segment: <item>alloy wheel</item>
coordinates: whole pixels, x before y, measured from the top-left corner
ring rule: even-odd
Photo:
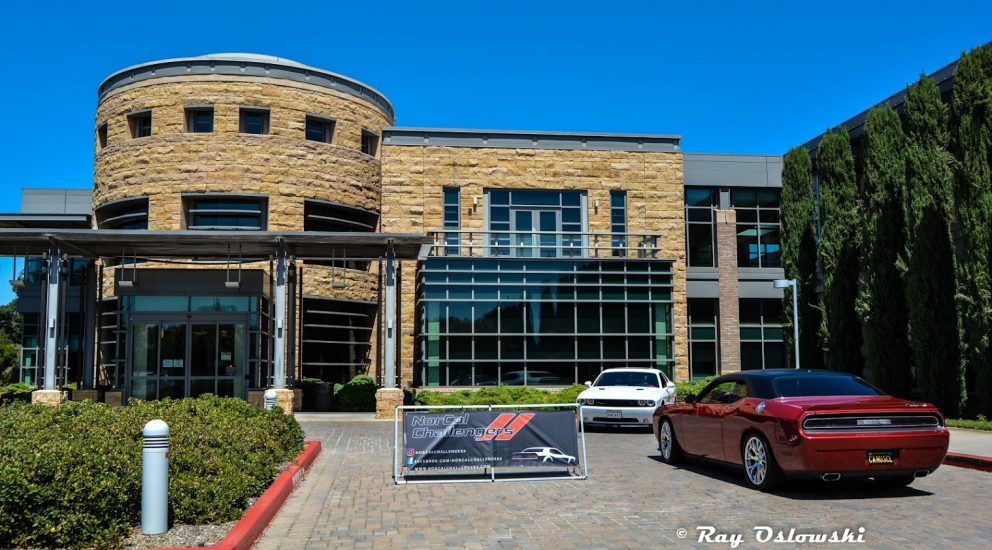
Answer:
[[[659,433],[659,444],[662,455],[666,460],[670,459],[672,451],[672,435],[670,422],[662,422],[662,423]]]
[[[745,445],[744,458],[745,472],[751,484],[759,487],[764,481],[768,471],[768,458],[766,446],[762,440],[755,436],[750,437]]]

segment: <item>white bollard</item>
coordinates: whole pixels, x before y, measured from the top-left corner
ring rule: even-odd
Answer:
[[[141,522],[142,534],[148,535],[165,533],[168,529],[168,460],[169,430],[168,426],[164,421],[156,419],[148,422],[144,427],[143,432],[144,440],[142,462],[142,479]]]
[[[277,393],[274,389],[270,389],[265,391],[264,396],[264,410],[270,410],[277,405]]]

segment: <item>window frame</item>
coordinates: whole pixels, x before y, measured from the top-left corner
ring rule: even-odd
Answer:
[[[207,231],[267,231],[268,197],[263,195],[229,194],[221,194],[209,193],[207,194],[184,194],[182,198],[183,202],[184,228],[188,230]],[[245,226],[203,225],[195,224],[196,216],[201,214],[213,214],[221,217],[228,216],[234,217],[238,214],[254,214],[258,216],[258,224],[254,226]],[[195,208],[199,201],[215,201],[234,204],[239,203],[247,204],[253,202],[257,204],[257,208],[252,210],[235,208]]]
[[[239,133],[247,135],[268,135],[270,132],[270,108],[262,106],[254,106],[242,105],[239,109]],[[247,131],[247,126],[246,115],[261,115],[261,132],[251,132]]]
[[[336,125],[336,118],[309,113],[305,116],[304,135],[305,141],[310,141],[331,144],[333,141],[334,132]],[[310,134],[311,124],[320,124],[322,135],[321,139],[311,139]]]
[[[772,188],[732,188],[730,191],[731,205],[736,214],[735,243],[738,267],[747,268],[782,268],[781,199],[781,190]],[[749,250],[746,259],[742,258],[742,230],[754,230],[757,246],[756,265],[751,264]],[[777,247],[777,262],[769,263],[768,259],[771,254],[766,250],[762,250],[767,246],[763,242],[763,233],[764,229],[773,229],[778,233]],[[758,199],[758,193],[768,192],[776,194],[778,207],[762,206]],[[736,204],[735,199],[742,193],[753,193],[755,197],[753,206],[743,206]],[[776,222],[763,221],[763,214],[775,212]],[[742,221],[742,213],[753,214],[754,221]]]
[[[360,147],[361,152],[372,157],[376,157],[378,153],[380,139],[378,133],[368,128],[362,128]]]
[[[108,146],[108,122],[105,121],[97,127],[97,138],[99,146],[101,150]]]
[[[787,358],[788,354],[785,344],[785,335],[784,328],[786,320],[782,302],[776,299],[742,298],[739,301],[739,312],[744,309],[745,302],[753,302],[757,304],[759,313],[759,318],[757,323],[745,321],[739,317],[741,370],[763,370],[771,368],[783,368],[788,366]],[[755,344],[759,344],[761,351],[761,369],[745,369],[743,362],[745,354],[744,349],[746,344]],[[781,348],[783,362],[779,365],[768,365],[769,358],[766,349],[770,344],[778,344]],[[744,330],[751,330],[758,329],[761,335],[760,339],[744,338]],[[774,322],[773,314],[766,309],[770,307],[777,307],[781,309],[780,322]],[[779,329],[781,338],[766,338],[766,329]]]
[[[152,109],[143,109],[130,112],[126,115],[130,134],[132,139],[138,139],[146,137],[151,137],[153,133],[152,118]],[[147,121],[147,127],[145,123]]]
[[[718,267],[718,259],[716,239],[715,211],[718,207],[719,195],[719,187],[710,187],[694,186],[687,187],[686,191],[693,189],[707,189],[710,193],[710,204],[706,206],[694,206],[685,201],[686,247],[686,267]],[[705,226],[709,228],[710,244],[710,263],[697,263],[692,261],[692,251],[691,228]],[[708,211],[709,221],[693,221],[690,213]]]
[[[215,113],[213,105],[188,105],[184,109],[186,120],[185,133],[213,133],[215,130]],[[202,131],[197,130],[197,114],[210,113],[210,129]]]

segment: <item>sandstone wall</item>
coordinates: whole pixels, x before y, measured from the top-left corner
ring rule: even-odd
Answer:
[[[443,211],[442,188],[461,187],[461,230],[484,230],[485,217],[483,196],[485,188],[586,190],[588,200],[588,232],[610,232],[610,190],[626,190],[628,203],[628,233],[659,233],[657,258],[673,260],[675,301],[673,313],[677,378],[682,381],[688,377],[687,316],[685,294],[685,246],[683,157],[681,153],[483,148],[431,146],[427,147],[387,145],[383,150],[382,226],[384,231],[421,233],[441,229]],[[402,316],[403,320],[401,376],[404,383],[412,382],[415,325],[415,266],[408,261],[403,268]],[[473,209],[473,199],[477,199],[478,207]]]

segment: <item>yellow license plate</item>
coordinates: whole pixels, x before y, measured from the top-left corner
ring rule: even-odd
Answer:
[[[883,452],[868,452],[868,463],[874,465],[894,464],[895,458],[895,453],[890,451]]]

